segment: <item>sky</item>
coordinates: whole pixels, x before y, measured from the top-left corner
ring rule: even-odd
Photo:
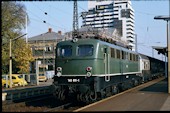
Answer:
[[[137,35],[137,45],[138,52],[146,55],[155,57],[156,58],[163,60],[165,59],[163,55],[158,55],[156,50],[153,51],[152,46],[158,46],[165,47],[167,44],[167,32],[166,25],[167,25],[166,21],[160,20],[154,20],[154,17],[157,16],[162,15],[166,15],[166,16],[170,15],[170,1],[168,0],[131,0],[133,9],[134,9],[135,19],[135,32]],[[22,31],[28,33],[27,38],[39,35],[47,32],[49,27],[55,32],[62,31],[62,33],[70,31],[73,29],[73,1],[68,0],[64,0],[62,1],[22,1],[19,3],[23,3],[26,7],[26,11],[27,11],[30,22],[28,24],[26,28],[28,28]],[[77,2],[78,6],[78,10],[79,18],[78,16],[79,24],[79,29],[82,24],[82,19],[79,14],[83,11],[87,11],[88,9],[88,1],[79,1]],[[46,20],[46,23],[42,22]]]

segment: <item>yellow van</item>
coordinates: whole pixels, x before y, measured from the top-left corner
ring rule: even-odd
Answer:
[[[24,86],[28,85],[28,84],[21,74],[12,74],[12,87],[20,86]],[[10,76],[8,75],[2,75],[2,87],[6,87],[6,83],[8,88],[10,85]],[[6,81],[6,79],[7,79],[7,80]]]

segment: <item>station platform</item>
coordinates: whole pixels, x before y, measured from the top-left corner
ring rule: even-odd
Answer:
[[[48,80],[47,82],[39,82],[39,84],[38,85],[34,84],[36,85],[29,85],[21,87],[6,88],[2,88],[2,100],[4,103],[7,102],[12,102],[25,99],[39,96],[52,94],[52,90],[53,92],[52,87],[53,89],[52,84],[52,80]]]
[[[86,106],[76,110],[73,112],[92,111],[170,111],[170,95],[168,92],[168,82],[167,78],[162,77],[164,78],[159,78],[140,85],[136,87],[125,91],[102,100],[92,104]]]

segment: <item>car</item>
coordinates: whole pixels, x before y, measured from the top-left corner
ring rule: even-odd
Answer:
[[[12,87],[20,86],[24,86],[28,85],[27,81],[23,78],[22,74],[12,74]],[[8,75],[2,75],[2,87],[6,87],[6,84],[9,89],[10,83],[10,76]]]
[[[47,82],[48,79],[47,78],[44,74],[39,74],[39,82]]]

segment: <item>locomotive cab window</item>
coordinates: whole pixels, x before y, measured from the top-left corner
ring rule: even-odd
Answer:
[[[77,55],[80,56],[92,56],[93,54],[93,49],[94,49],[93,45],[79,45],[78,47],[78,51]]]
[[[57,50],[57,56],[68,57],[72,55],[72,46],[70,45],[66,45],[64,46],[60,46]]]

